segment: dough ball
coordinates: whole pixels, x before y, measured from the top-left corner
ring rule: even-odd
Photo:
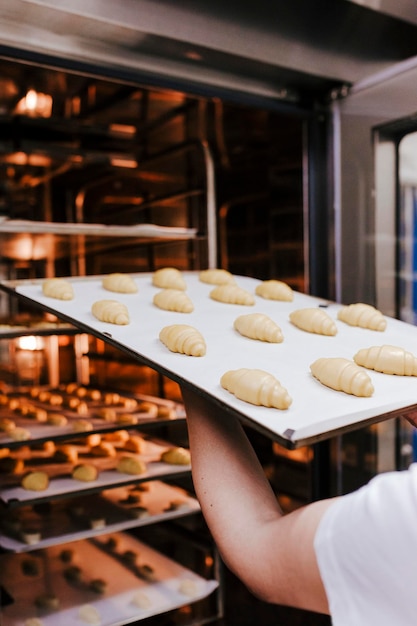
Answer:
[[[178,465],[189,465],[191,461],[190,453],[187,449],[180,447],[174,447],[167,450],[161,454],[161,461],[171,464]]]
[[[127,474],[135,475],[139,475],[145,473],[147,468],[145,463],[139,458],[134,456],[122,455],[119,460],[116,467],[117,471]]]
[[[97,468],[93,465],[87,463],[83,463],[78,465],[73,469],[72,476],[75,480],[86,482],[92,482],[96,480],[98,476],[98,472]]]
[[[49,485],[49,477],[47,473],[43,471],[31,471],[22,478],[21,485],[25,490],[38,491],[43,491],[47,489]]]

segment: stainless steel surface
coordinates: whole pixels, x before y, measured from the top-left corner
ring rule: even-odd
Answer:
[[[175,1],[127,0],[115,3],[108,0],[60,1],[32,0],[4,0],[0,3],[1,25],[1,40],[4,45],[79,61],[93,62],[112,71],[116,68],[177,81],[184,79],[194,84],[257,93],[290,100],[297,99],[300,88],[326,91],[356,82],[417,53],[415,7],[411,1],[360,2],[317,0],[268,1],[264,0],[254,3],[247,0],[229,2],[198,0]]]

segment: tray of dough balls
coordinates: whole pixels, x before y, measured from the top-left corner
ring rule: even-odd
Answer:
[[[52,441],[48,441],[39,446],[22,446],[14,450],[9,450],[0,460],[0,499],[5,504],[10,505],[55,498],[85,491],[93,492],[134,482],[189,473],[190,469],[190,454],[188,449],[157,440],[137,431],[118,430],[104,435],[97,434],[91,435],[76,443],[57,444]]]
[[[218,585],[217,581],[200,576],[142,542],[124,533],[118,533],[113,535],[56,546],[25,554],[1,555],[1,582],[3,594],[9,601],[2,608],[2,626],[79,626],[91,624],[98,626],[115,626],[129,623],[168,611],[199,600],[211,594]]]
[[[189,515],[200,511],[200,507],[196,499],[183,488],[156,480],[114,488],[98,494],[25,505],[3,511],[0,521],[0,546],[5,550],[17,552],[25,552],[58,544],[97,536],[104,533],[115,532]]]
[[[185,418],[184,407],[179,403],[165,399],[141,394],[133,396],[113,391],[106,391],[72,382],[55,389],[44,386],[35,386],[28,388],[4,387],[0,392],[0,446],[15,446],[26,440],[34,441],[55,438],[66,438],[70,435],[82,434],[89,431],[102,432],[113,430],[122,427],[131,427],[136,425],[181,418]]]
[[[283,444],[292,447],[323,439],[358,425],[388,417],[416,404],[417,376],[402,374],[404,363],[414,362],[417,351],[417,328],[404,322],[383,316],[381,312],[365,303],[338,304],[294,291],[285,283],[232,275],[224,270],[205,270],[201,272],[181,272],[173,268],[162,268],[152,273],[140,274],[112,274],[70,279],[59,278],[53,283],[27,281],[13,284],[13,292],[115,345],[181,383],[187,384]],[[360,364],[353,359],[361,352]]]

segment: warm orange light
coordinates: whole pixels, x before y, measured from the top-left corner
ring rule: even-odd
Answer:
[[[136,168],[138,165],[137,161],[132,159],[115,158],[111,158],[111,165],[115,167],[126,168]]]
[[[17,103],[15,111],[17,114],[41,117],[50,117],[52,113],[52,106],[53,102],[52,97],[48,94],[39,93],[32,89],[30,89],[22,99]]]
[[[134,135],[136,132],[136,127],[132,125],[119,124],[113,123],[114,124],[110,124],[109,129],[111,133],[125,135]]]
[[[44,347],[44,342],[42,337],[29,335],[27,336],[23,336],[16,339],[16,346],[18,349],[32,351],[42,350]]]
[[[185,57],[191,60],[197,61],[201,61],[203,57],[202,56],[201,54],[195,51],[191,50],[185,53]]]

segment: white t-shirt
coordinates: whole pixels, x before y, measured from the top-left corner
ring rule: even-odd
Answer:
[[[333,626],[417,626],[417,462],[407,470],[380,474],[359,490],[338,500],[327,510],[320,523],[315,538],[315,548],[322,579],[327,593]]]

